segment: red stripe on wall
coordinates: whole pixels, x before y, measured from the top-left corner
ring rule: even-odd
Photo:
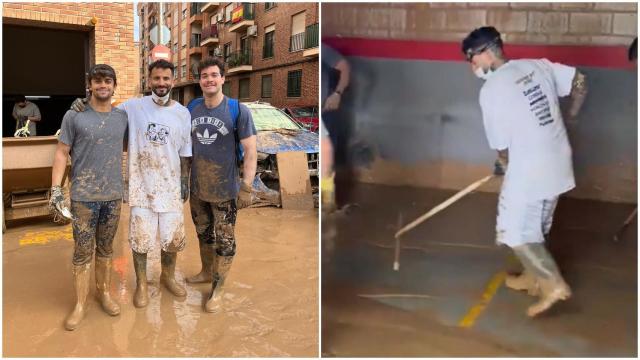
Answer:
[[[346,56],[412,60],[453,61],[465,61],[461,49],[461,43],[452,42],[420,41],[353,38],[332,38],[323,38],[323,42],[334,48]],[[508,58],[516,59],[521,58],[546,58],[554,62],[559,62],[567,65],[612,68],[630,68],[627,55],[627,46],[576,46],[554,45],[521,45],[505,44],[505,52]]]

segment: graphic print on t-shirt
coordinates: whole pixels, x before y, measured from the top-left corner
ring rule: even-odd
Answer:
[[[547,97],[542,90],[540,84],[533,83],[533,77],[536,72],[531,72],[531,73],[521,78],[516,81],[517,84],[521,84],[525,86],[525,90],[523,90],[523,94],[529,103],[530,110],[538,120],[539,126],[545,126],[553,122],[554,120],[551,114],[550,104]]]
[[[154,143],[163,145],[167,144],[169,133],[170,128],[166,126],[160,124],[152,123],[148,123],[147,130],[145,134],[146,139]]]
[[[192,120],[192,131],[196,131],[196,137],[199,142],[204,145],[209,145],[214,143],[218,137],[218,132],[223,136],[227,135],[230,131],[225,126],[223,121],[215,117],[199,117]]]

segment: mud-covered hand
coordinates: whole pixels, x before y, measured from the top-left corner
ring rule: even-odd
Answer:
[[[181,198],[183,202],[186,202],[188,200],[189,196],[189,178],[187,177],[181,177]]]
[[[72,104],[71,106],[71,110],[73,110],[77,112],[82,112],[84,111],[86,107],[86,103],[88,102],[88,98],[76,98]]]
[[[54,215],[54,222],[61,218],[65,220],[72,220],[73,217],[70,211],[66,205],[64,195],[62,189],[59,185],[55,185],[51,187],[51,193],[49,202],[49,206]]]
[[[495,160],[494,167],[494,175],[502,176],[506,174],[508,163],[503,159],[499,158]]]
[[[251,185],[246,184],[243,180],[241,183],[240,191],[238,195],[237,206],[238,210],[249,206],[252,204],[252,189]]]

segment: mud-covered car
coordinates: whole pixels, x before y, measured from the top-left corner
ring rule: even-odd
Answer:
[[[257,204],[274,205],[281,206],[280,201],[276,153],[292,151],[301,151],[306,153],[309,172],[315,204],[318,202],[319,140],[319,135],[300,126],[280,109],[263,102],[243,103],[250,109],[257,132],[257,150],[258,154],[257,175],[253,185],[258,195]]]
[[[311,106],[304,107],[286,107],[281,109],[294,120],[299,123],[302,127],[313,132],[318,132],[319,122],[318,108]]]

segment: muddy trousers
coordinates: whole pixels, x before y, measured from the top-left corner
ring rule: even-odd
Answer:
[[[212,285],[210,294],[205,305],[205,311],[215,313],[221,309],[225,280],[235,255],[236,247],[234,230],[237,213],[236,199],[218,203],[211,203],[200,200],[192,193],[190,202],[192,215],[199,241],[202,268],[201,273],[191,278],[189,282],[210,282]]]
[[[74,241],[74,253],[72,263],[76,266],[88,264],[92,260],[94,249],[97,257],[106,258],[111,258],[113,253],[112,247],[113,241],[117,231],[120,215],[121,207],[121,200],[88,202],[75,201],[71,200],[71,211],[74,217],[72,224]]]
[[[65,320],[65,328],[72,331],[78,327],[86,312],[86,299],[89,292],[90,270],[94,247],[96,247],[95,273],[97,296],[105,312],[110,315],[115,316],[120,313],[120,308],[117,302],[111,298],[110,292],[112,245],[117,229],[121,205],[121,200],[92,202],[85,202],[71,201],[71,208],[74,218],[72,225],[75,245],[74,250],[73,262],[74,286],[77,299],[75,307]]]

